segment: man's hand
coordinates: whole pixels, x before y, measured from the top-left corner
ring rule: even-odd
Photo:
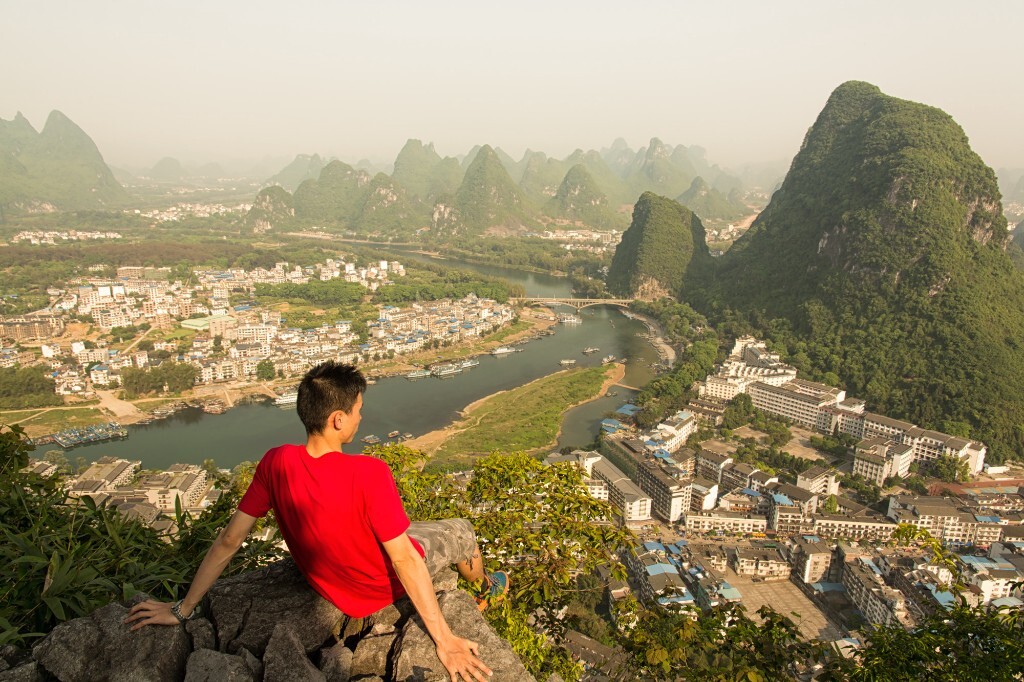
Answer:
[[[135,631],[149,625],[179,625],[179,620],[171,611],[172,604],[151,600],[147,600],[132,607],[124,623],[135,623],[130,630]]]
[[[453,682],[457,682],[461,679],[467,682],[484,682],[493,672],[478,658],[479,652],[479,647],[477,643],[454,636],[445,643],[437,645],[437,656],[447,670]]]

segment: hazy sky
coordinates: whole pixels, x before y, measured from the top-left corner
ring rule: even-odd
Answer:
[[[518,158],[527,147],[561,157],[577,148],[601,148],[621,135],[635,148],[656,136],[666,142],[704,145],[711,160],[731,166],[792,157],[830,92],[844,80],[867,80],[893,95],[946,109],[965,129],[976,151],[992,166],[1024,167],[1024,99],[1020,37],[1024,22],[1024,2],[871,1],[567,2],[458,2],[232,1],[218,0],[53,2],[0,0],[5,29],[0,40],[0,119],[22,111],[39,130],[51,109],[60,109],[93,137],[109,164],[145,167],[168,155],[193,163],[319,152],[354,162],[363,157],[390,161],[409,137],[435,142],[439,153],[457,156],[479,142],[499,146]]]

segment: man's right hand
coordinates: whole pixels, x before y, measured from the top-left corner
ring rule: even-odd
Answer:
[[[479,647],[476,642],[453,636],[446,643],[437,645],[437,656],[450,675],[452,682],[463,680],[467,682],[484,682],[493,672],[479,658]]]

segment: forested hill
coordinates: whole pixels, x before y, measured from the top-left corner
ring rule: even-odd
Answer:
[[[683,291],[686,280],[711,268],[711,258],[707,247],[704,228],[699,218],[688,209],[671,199],[646,191],[639,199],[634,207],[633,220],[616,249],[607,279],[609,290],[618,295],[646,299],[653,299],[665,296],[679,296]]]
[[[1024,280],[1007,257],[1008,233],[994,173],[972,150],[962,129],[942,110],[888,96],[869,83],[847,82],[835,90],[808,134],[779,191],[751,228],[718,263],[715,277],[689,296],[692,303],[720,320],[725,310],[738,311],[785,346],[795,364],[819,376],[831,371],[842,378],[851,394],[867,400],[872,409],[927,426],[982,439],[990,445],[990,462],[1024,452]]]
[[[0,207],[49,210],[56,209],[68,210],[110,207],[124,202],[129,196],[114,177],[92,139],[65,115],[57,110],[51,112],[41,132],[37,132],[20,111],[12,121],[0,120]]]

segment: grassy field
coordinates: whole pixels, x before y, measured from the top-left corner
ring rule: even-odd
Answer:
[[[544,447],[556,440],[563,414],[570,406],[591,398],[598,392],[606,377],[606,367],[593,367],[560,372],[509,391],[492,396],[472,411],[456,428],[467,427],[446,440],[433,455],[431,462],[436,464],[467,463],[478,457],[494,451],[529,451]]]
[[[49,410],[38,410],[34,415],[28,416],[32,413],[24,411],[0,413],[0,423],[9,423],[17,422],[25,429],[29,436],[37,436],[56,432],[67,428],[87,426],[110,421],[111,417],[102,413],[98,408],[76,409],[54,408]]]

